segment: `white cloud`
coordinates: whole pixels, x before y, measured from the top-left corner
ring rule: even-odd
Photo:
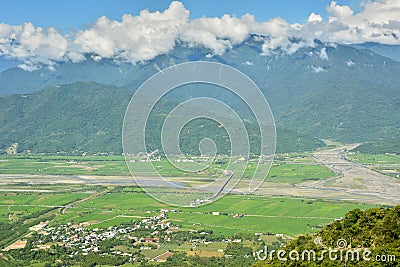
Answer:
[[[31,71],[29,72],[37,70],[40,68],[38,66],[33,64],[30,62],[26,62],[22,64],[17,65],[19,66],[18,67],[26,71]]]
[[[328,23],[320,23],[320,31],[324,31],[322,40],[343,43],[352,43],[377,42],[387,44],[400,44],[400,27],[396,27],[400,24],[400,0],[379,0],[375,2],[364,2],[363,8],[360,12],[356,14],[347,6],[340,6],[333,0],[327,10],[330,14]]]
[[[345,63],[347,66],[348,67],[350,67],[356,64],[357,63],[354,63],[350,58],[347,62],[346,60]]]
[[[327,71],[323,68],[323,67],[311,65],[311,68],[312,72],[316,73],[325,72]]]
[[[57,62],[72,59],[76,61],[79,60],[79,56],[75,55],[70,46],[66,37],[62,35],[53,28],[50,28],[45,30],[40,27],[36,27],[31,23],[25,23],[18,26],[12,26],[5,24],[0,24],[0,55],[6,57],[15,58],[26,62],[20,67],[27,70],[32,70],[36,69],[35,64],[40,64],[53,65]]]
[[[309,23],[318,22],[322,22],[323,19],[322,18],[319,14],[315,14],[313,11],[308,18],[307,22]]]
[[[253,15],[248,14],[238,17],[227,15],[211,18],[204,17],[191,20],[188,11],[181,2],[172,2],[168,8],[161,12],[151,12],[144,10],[137,16],[126,14],[119,21],[101,17],[93,25],[70,36],[63,35],[53,28],[43,29],[30,23],[14,26],[0,23],[0,56],[18,59],[24,62],[19,66],[26,70],[35,70],[42,64],[54,69],[58,62],[68,61],[77,62],[85,60],[85,53],[90,54],[95,61],[104,58],[112,58],[118,61],[130,62],[134,64],[152,59],[158,55],[170,52],[176,44],[184,42],[189,46],[203,46],[212,50],[211,55],[222,54],[228,49],[245,41],[252,33],[260,35],[256,41],[261,42],[263,55],[271,55],[280,52],[291,54],[303,47],[313,47],[315,38],[331,44],[340,43],[352,43],[375,42],[387,44],[400,44],[400,0],[376,0],[375,2],[365,1],[360,12],[356,13],[348,6],[332,1],[327,8],[329,18],[324,20],[319,14],[311,13],[306,23],[302,24],[291,24],[281,18],[276,18],[263,22],[257,22]],[[322,60],[328,60],[328,56],[324,47],[318,54]]]
[[[326,48],[325,47],[321,49],[319,55],[319,57],[323,60],[329,60],[328,56],[326,52]]]
[[[330,20],[334,20],[346,18],[351,17],[353,14],[353,10],[351,10],[351,8],[347,6],[342,6],[338,5],[336,1],[332,1],[328,7],[327,6],[327,11],[331,14],[330,19]]]
[[[97,55],[92,55],[91,58],[95,61],[97,62],[98,61],[102,60],[102,57]]]
[[[180,39],[193,44],[198,44],[213,49],[216,54],[222,54],[227,49],[232,47],[232,45],[241,43],[248,38],[250,31],[251,24],[255,23],[254,18],[250,18],[249,15],[245,15],[241,18],[232,17],[228,15],[224,15],[220,18],[201,18],[192,20],[180,34]]]
[[[147,10],[143,10],[139,16],[124,15],[121,22],[117,21],[112,21],[105,17],[99,18],[93,26],[86,30],[77,33],[74,43],[85,53],[94,53],[98,56],[104,58],[109,58],[111,57],[134,63],[151,59],[160,54],[166,53],[173,49],[178,36],[181,31],[183,26],[187,25],[189,17],[189,11],[185,9],[182,3],[178,2],[172,2],[169,7],[163,12],[155,12],[151,13]]]

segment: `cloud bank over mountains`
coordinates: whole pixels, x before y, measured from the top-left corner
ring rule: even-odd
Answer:
[[[262,46],[263,55],[273,55],[277,49],[289,54],[296,52],[299,48],[307,46],[314,46],[314,40],[318,39],[324,42],[351,44],[355,43],[374,42],[385,44],[400,44],[400,0],[378,0],[374,2],[365,2],[362,6],[360,13],[355,13],[349,6],[342,6],[333,0],[327,8],[328,14],[328,19],[323,19],[319,14],[311,13],[306,23],[302,24],[295,23],[291,24],[280,18],[274,18],[265,22],[257,22],[253,15],[249,14],[238,17],[228,15],[212,18],[203,17],[190,20],[190,11],[185,8],[181,2],[172,2],[168,8],[162,12],[150,12],[144,9],[137,17],[127,14],[122,17],[121,21],[110,20],[106,17],[101,17],[92,25],[71,35],[64,35],[53,28],[44,29],[40,27],[36,27],[30,22],[15,26],[0,23],[0,56],[7,58],[17,59],[24,63],[19,66],[25,70],[32,71],[44,65],[53,70],[57,63],[66,61],[77,62],[85,60],[85,54],[91,54],[94,60],[99,60],[103,58],[111,58],[121,62],[129,62],[133,64],[150,60],[158,55],[168,53],[179,43],[189,46],[203,46],[212,50],[214,54],[221,54],[234,45],[242,43],[252,34],[259,35],[255,38]],[[320,52],[321,59],[326,57],[325,51]]]

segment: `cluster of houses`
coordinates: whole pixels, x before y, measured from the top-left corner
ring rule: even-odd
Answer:
[[[92,228],[97,225],[108,220],[77,223],[71,223],[52,226],[49,222],[43,222],[29,228],[31,232],[26,240],[19,240],[3,250],[5,251],[24,248],[29,241],[32,250],[46,250],[60,248],[68,248],[68,255],[72,258],[79,255],[88,255],[93,253],[97,253],[101,255],[116,255],[129,257],[132,262],[138,260],[144,255],[146,255],[145,250],[157,249],[158,254],[151,251],[147,251],[152,257],[145,258],[150,261],[164,262],[175,253],[161,249],[163,244],[167,242],[184,240],[192,244],[195,249],[200,244],[209,244],[215,241],[208,236],[213,232],[205,231],[189,230],[189,238],[182,237],[179,226],[172,224],[168,218],[168,213],[173,212],[181,212],[178,210],[170,209],[172,210],[163,209],[159,211],[148,211],[149,214],[157,214],[149,217],[137,217],[130,223],[117,226],[111,226],[107,228]],[[237,243],[241,243],[243,239],[233,239],[225,238],[217,242]],[[216,256],[223,256],[224,250],[222,249],[218,249]],[[243,214],[236,214],[232,216],[239,219],[243,217]],[[219,216],[221,212],[215,211],[210,213],[215,216]],[[121,217],[130,217],[123,215],[118,215],[112,218]],[[262,233],[256,233],[256,235],[262,235]]]
[[[159,248],[160,239],[159,238],[163,233],[167,234],[170,232],[178,230],[178,227],[173,225],[168,219],[168,210],[163,209],[157,215],[134,221],[130,224],[109,227],[105,229],[101,228],[96,228],[86,227],[92,224],[87,222],[76,224],[70,223],[49,227],[47,222],[43,222],[29,229],[37,233],[32,244],[34,250],[42,250],[50,249],[52,245],[64,246],[71,249],[71,258],[75,255],[87,255],[90,253],[104,253],[101,248],[100,243],[105,240],[112,239],[128,240],[132,244],[141,249],[146,249]],[[123,256],[134,256],[130,253],[114,250],[111,253]],[[165,259],[167,255],[171,257],[172,253],[159,252],[164,256],[156,259],[157,260]],[[150,233],[145,236],[140,236],[139,230],[145,230],[145,232]],[[164,242],[170,241],[168,237],[164,237]]]

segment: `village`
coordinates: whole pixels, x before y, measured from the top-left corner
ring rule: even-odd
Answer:
[[[93,228],[90,222],[60,224],[51,226],[47,220],[29,228],[30,232],[23,238],[6,247],[3,251],[8,251],[18,249],[30,249],[30,251],[61,251],[66,252],[71,259],[92,254],[105,255],[110,255],[128,258],[130,262],[141,261],[165,262],[170,257],[174,255],[174,251],[163,248],[165,244],[185,241],[191,243],[194,250],[198,244],[208,245],[214,242],[233,243],[241,243],[243,240],[238,238],[234,239],[228,238],[216,239],[212,237],[212,231],[205,230],[201,231],[192,230],[190,231],[182,231],[181,227],[172,223],[168,218],[168,213],[181,211],[173,209],[171,210],[161,209],[158,214],[138,220],[132,220],[132,223],[115,226],[111,226],[107,228]],[[224,249],[218,249],[214,255],[224,256]],[[237,214],[232,217],[238,218],[242,218],[244,214]],[[220,212],[212,212],[212,215],[219,216]]]
[[[128,224],[116,226],[111,226],[106,229],[100,228],[90,228],[90,222],[85,222],[77,224],[70,223],[53,226],[49,226],[49,222],[41,222],[40,224],[30,227],[30,232],[23,240],[19,240],[8,246],[3,251],[26,248],[29,245],[32,251],[47,250],[52,250],[62,247],[67,249],[70,257],[72,258],[78,255],[87,255],[91,253],[108,254],[113,254],[128,257],[133,261],[137,260],[138,253],[134,253],[134,250],[130,253],[111,248],[123,244],[141,250],[159,249],[160,245],[160,238],[164,242],[172,241],[168,236],[172,231],[176,231],[180,228],[171,224],[168,220],[167,213],[171,211],[162,209],[158,215],[153,216],[136,221],[132,221],[132,224]],[[160,261],[165,261],[168,257],[173,255],[173,252],[161,251],[159,256],[147,260]]]

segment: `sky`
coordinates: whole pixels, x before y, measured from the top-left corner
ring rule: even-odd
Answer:
[[[0,14],[0,58],[17,61],[22,69],[32,71],[42,67],[53,69],[61,62],[80,62],[86,60],[88,54],[95,60],[110,58],[118,62],[141,63],[171,51],[179,43],[189,47],[200,46],[210,49],[211,55],[220,55],[234,46],[243,42],[255,34],[255,41],[259,42],[262,49],[262,56],[273,55],[277,50],[289,54],[294,53],[302,47],[311,47],[315,45],[315,39],[328,43],[339,43],[350,44],[372,42],[396,45],[400,45],[400,0],[259,0],[183,0],[179,1],[153,0],[66,0],[62,1],[46,0],[10,0],[2,3]]]
[[[141,10],[146,9],[152,12],[156,11],[165,10],[171,2],[170,0],[63,0],[59,1],[49,0],[8,0],[3,2],[0,12],[0,22],[12,25],[17,25],[27,22],[32,22],[34,25],[46,28],[53,27],[66,33],[83,28],[94,22],[101,16],[106,16],[111,19],[118,20],[125,14],[138,15]],[[190,12],[190,18],[198,18],[203,16],[210,17],[220,17],[224,14],[228,14],[235,15],[239,17],[247,13],[253,14],[258,21],[264,21],[276,17],[281,17],[290,23],[304,23],[312,12],[320,14],[324,17],[327,15],[326,8],[329,4],[330,0],[216,0],[184,0],[181,1]],[[354,10],[358,10],[362,0],[337,0],[338,4],[350,6]]]

